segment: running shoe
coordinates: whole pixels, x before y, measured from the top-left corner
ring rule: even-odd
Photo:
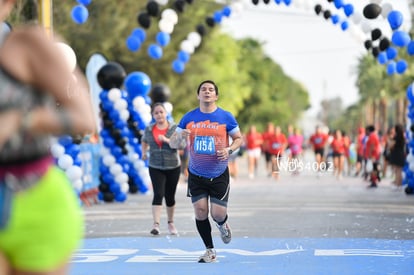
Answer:
[[[231,231],[230,227],[227,222],[222,225],[218,225],[216,222],[216,225],[219,230],[221,234],[222,241],[226,244],[230,243],[231,239]]]
[[[173,222],[168,222],[168,228],[170,235],[178,235],[178,232]]]
[[[159,225],[158,223],[154,223],[153,228],[150,232],[151,234],[155,236],[160,234],[160,230]]]
[[[216,251],[213,249],[206,249],[206,252],[201,256],[199,258],[198,262],[201,263],[208,263],[215,262],[216,260]]]

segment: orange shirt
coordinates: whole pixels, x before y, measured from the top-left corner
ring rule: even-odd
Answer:
[[[313,146],[314,149],[320,149],[324,148],[326,143],[328,139],[328,135],[323,133],[314,133],[310,138],[310,142]]]
[[[246,136],[246,145],[247,149],[251,150],[252,149],[260,148],[263,142],[263,138],[261,134],[259,133],[247,133]]]

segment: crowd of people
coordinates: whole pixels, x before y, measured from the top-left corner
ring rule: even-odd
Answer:
[[[406,162],[406,142],[403,125],[398,124],[390,128],[383,134],[372,125],[357,128],[354,134],[349,134],[340,129],[330,130],[326,127],[316,126],[314,132],[305,137],[299,127],[288,126],[285,133],[281,127],[269,122],[263,132],[259,132],[255,125],[251,125],[243,136],[244,143],[241,150],[246,153],[249,179],[255,179],[258,174],[263,173],[278,180],[281,174],[281,168],[287,169],[287,165],[281,165],[282,163],[295,164],[294,169],[288,169],[292,175],[298,175],[305,167],[298,167],[297,163],[301,162],[302,165],[309,165],[308,170],[319,176],[330,172],[338,181],[346,176],[359,176],[369,183],[368,187],[373,188],[377,187],[379,182],[385,177],[392,178],[392,182],[396,189],[401,189],[403,169]],[[306,159],[312,164],[304,163],[304,150],[311,150],[315,156],[313,160]],[[259,161],[264,161],[266,171],[259,171]]]

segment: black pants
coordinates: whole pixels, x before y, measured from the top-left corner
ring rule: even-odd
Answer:
[[[162,205],[162,201],[165,196],[166,206],[170,207],[175,205],[175,198],[176,190],[180,175],[181,168],[179,167],[173,169],[165,170],[158,169],[149,167],[149,172],[152,183],[153,189],[153,198],[152,205]]]

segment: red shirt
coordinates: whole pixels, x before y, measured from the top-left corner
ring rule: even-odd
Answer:
[[[374,158],[375,160],[379,160],[380,156],[381,147],[380,144],[380,140],[377,134],[374,132],[369,135],[365,145],[365,149],[364,156],[367,160],[368,159]]]
[[[246,136],[246,145],[247,149],[251,149],[260,148],[263,142],[263,139],[261,134],[259,133],[247,133]]]
[[[323,133],[314,133],[310,138],[310,142],[313,146],[314,150],[316,149],[320,149],[324,148],[326,143],[328,139],[328,135]]]
[[[331,143],[331,147],[334,153],[340,154],[344,154],[346,150],[346,146],[345,143],[344,138],[339,138],[341,139],[334,138]]]
[[[365,136],[365,133],[361,133],[358,135],[357,142],[357,155],[362,156],[364,155],[364,147],[363,140]]]
[[[286,147],[287,141],[286,136],[283,134],[276,135],[276,134],[269,138],[269,145],[270,143],[269,153],[273,155],[282,155],[285,147]]]

